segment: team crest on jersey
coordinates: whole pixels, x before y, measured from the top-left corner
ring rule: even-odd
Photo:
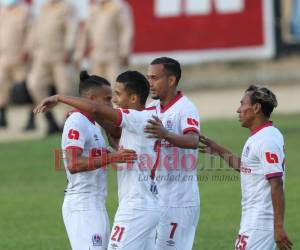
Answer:
[[[248,145],[244,153],[245,158],[246,157],[248,157],[250,151],[250,147]]]
[[[102,237],[98,234],[94,234],[92,237],[93,246],[102,246]]]
[[[167,120],[166,125],[166,129],[168,130],[172,130],[173,125],[172,120]]]
[[[99,138],[97,134],[94,134],[94,137],[95,141],[99,141]]]

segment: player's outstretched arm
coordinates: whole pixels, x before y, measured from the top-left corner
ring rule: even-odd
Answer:
[[[283,182],[281,177],[277,177],[269,179],[269,182],[271,186],[271,191],[272,201],[274,212],[274,226],[275,240],[277,245],[280,250],[285,250],[292,249],[292,243],[289,239],[287,234],[284,228],[284,211],[285,203],[284,199]]]
[[[91,114],[100,119],[104,119],[117,123],[119,119],[119,112],[115,109],[106,105],[107,104],[100,104],[97,102],[92,101],[88,99],[79,97],[67,96],[62,95],[58,94],[58,95],[51,96],[46,98],[34,109],[34,113],[38,113],[45,112],[56,106],[59,103],[63,103],[72,106],[81,110],[82,111],[87,112]]]
[[[94,156],[86,157],[82,156],[82,150],[78,148],[70,148],[66,150],[66,157],[67,167],[72,175],[73,174],[81,172],[92,171],[96,169],[100,168],[112,163],[133,163],[137,158],[136,152],[128,149],[124,149],[111,153],[104,149],[99,156]]]
[[[237,156],[232,153],[232,152],[218,144],[212,140],[203,135],[200,135],[199,138],[200,143],[199,148],[199,152],[204,153],[212,154],[220,156],[226,163],[236,171],[240,171],[241,159]]]
[[[169,132],[163,125],[161,121],[158,117],[154,116],[152,117],[154,118],[148,121],[148,125],[145,127],[144,132],[149,134],[148,138],[164,139],[171,143],[173,145],[177,147],[184,148],[188,148],[197,149],[198,147],[199,139],[199,135],[194,132],[186,133],[188,134],[181,135],[174,133]]]

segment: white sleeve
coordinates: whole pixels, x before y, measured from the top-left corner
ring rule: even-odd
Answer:
[[[79,148],[84,151],[84,147],[87,140],[87,136],[88,132],[87,129],[81,119],[77,116],[73,116],[71,115],[66,121],[64,126],[63,135],[63,142],[62,149],[65,150],[69,148]]]
[[[181,122],[180,127],[181,125],[181,130],[182,134],[185,134],[189,132],[194,132],[199,134],[200,132],[200,119],[199,114],[195,107],[190,108],[190,107],[187,109],[185,109],[181,116]]]
[[[264,174],[267,179],[269,179],[275,177],[280,177],[283,175],[284,167],[284,150],[282,145],[280,145],[274,141],[266,141],[261,147],[261,154],[260,156]]]
[[[143,132],[144,128],[145,120],[146,119],[143,112],[141,111],[134,110],[130,109],[118,109],[119,115],[119,119],[117,123],[117,126],[119,126],[128,130],[134,133],[139,133]]]

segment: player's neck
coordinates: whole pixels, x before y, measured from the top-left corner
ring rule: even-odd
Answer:
[[[160,100],[161,105],[164,107],[170,103],[178,94],[178,93],[177,89],[173,89],[175,90],[169,92],[165,97]]]
[[[257,117],[259,118],[254,119],[250,127],[249,128],[251,132],[252,133],[257,130],[261,127],[265,125],[265,124],[269,122],[269,119],[261,117]]]
[[[145,109],[145,105],[139,104],[135,104],[133,106],[129,107],[129,109],[138,110],[136,111],[141,111]]]

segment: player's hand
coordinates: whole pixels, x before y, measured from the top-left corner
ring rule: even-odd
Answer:
[[[59,101],[58,98],[60,96],[56,95],[55,95],[48,97],[43,100],[35,107],[33,111],[35,114],[40,113],[46,112],[51,109],[57,105]]]
[[[162,139],[166,138],[169,132],[163,125],[161,120],[156,116],[153,116],[153,119],[149,120],[148,121],[148,125],[144,128],[144,132],[149,134],[148,138]]]
[[[199,142],[203,144],[201,145],[200,143],[198,147],[200,153],[214,154],[217,155],[219,151],[219,145],[217,143],[203,135],[200,135],[199,138]]]
[[[135,151],[134,150],[126,149],[122,149],[110,154],[109,156],[111,160],[111,162],[118,163],[132,163],[137,160],[137,155]]]
[[[290,241],[286,232],[282,226],[278,227],[275,227],[275,241],[277,245],[277,247],[281,250],[288,250],[292,249],[292,246],[294,244]]]

